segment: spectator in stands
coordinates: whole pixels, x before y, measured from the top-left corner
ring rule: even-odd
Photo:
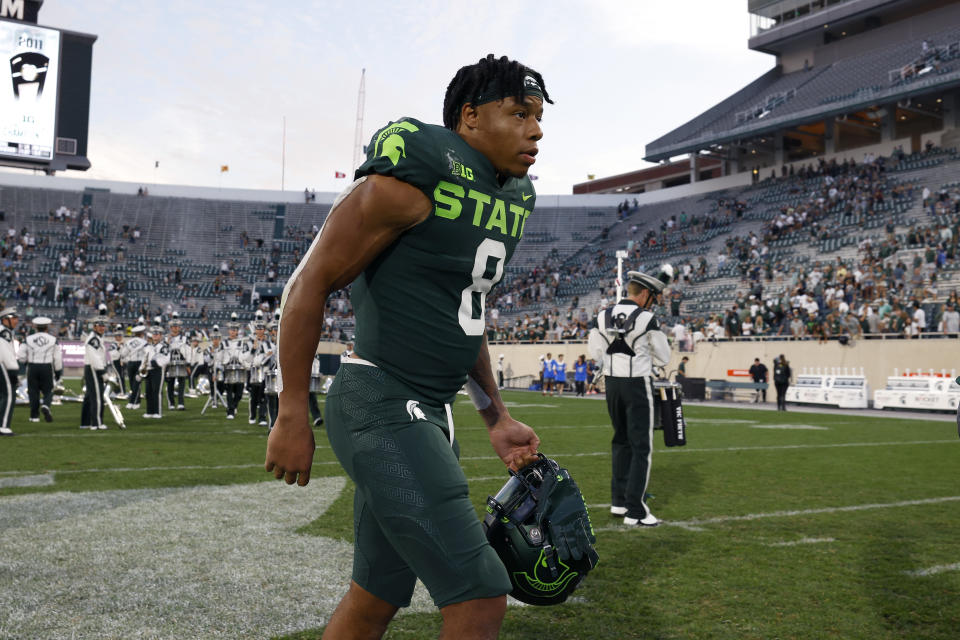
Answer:
[[[922,332],[926,330],[926,314],[919,301],[913,301],[913,309],[911,326],[912,328],[911,335],[915,336],[919,336]]]
[[[960,333],[960,314],[957,310],[956,304],[948,301],[945,306],[945,309],[941,317],[938,329],[940,332],[948,334],[952,337],[956,334]]]

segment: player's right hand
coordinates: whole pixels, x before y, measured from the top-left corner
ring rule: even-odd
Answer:
[[[275,478],[282,479],[288,484],[296,483],[300,486],[308,485],[315,448],[315,443],[313,431],[304,412],[304,415],[287,416],[279,415],[275,424],[268,437],[265,465],[265,471],[273,473]]]

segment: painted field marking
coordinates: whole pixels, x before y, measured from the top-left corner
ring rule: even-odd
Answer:
[[[790,547],[800,545],[809,544],[828,543],[835,542],[835,538],[826,537],[824,538],[802,538],[798,540],[767,543],[765,543],[765,546],[774,547]]]
[[[47,474],[11,476],[0,478],[0,489],[7,488],[35,487],[44,486],[52,486],[54,483],[54,476],[50,473],[45,473]]]
[[[879,509],[907,507],[960,501],[960,496],[948,496],[943,497],[884,503],[873,503],[869,504],[819,508],[800,510],[789,510],[733,516],[722,516],[710,518],[681,521],[661,520],[662,525],[674,526],[694,531],[702,531],[705,525],[722,524],[733,522],[753,521],[762,519],[861,511]],[[622,525],[595,528],[595,531],[627,531],[635,528]]]
[[[904,574],[915,577],[923,577],[931,575],[935,575],[941,573],[955,571],[960,571],[960,562],[947,565],[939,565],[923,569],[911,571],[905,571]]]
[[[760,446],[727,447],[713,448],[698,448],[676,447],[656,450],[656,455],[674,453],[700,453],[750,451],[766,451],[781,450],[887,446],[942,444],[958,444],[960,440],[944,440],[910,441],[870,443],[848,443]],[[88,473],[137,472],[240,469],[262,467],[262,462],[233,465],[199,465],[107,468],[73,469],[52,469],[40,470],[0,471],[0,476],[20,476],[41,473],[65,474]],[[556,455],[555,458],[599,457],[610,456],[610,451],[599,451],[597,452],[582,452]],[[498,456],[463,456],[460,461],[480,461],[499,460]],[[315,461],[312,466],[338,465],[339,461]],[[316,447],[319,449],[328,447]]]
[[[801,424],[771,424],[767,425],[755,424],[750,427],[756,429],[787,430],[829,430],[829,427]]]

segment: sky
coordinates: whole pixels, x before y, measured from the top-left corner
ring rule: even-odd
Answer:
[[[87,178],[144,183],[330,192],[342,191],[348,180],[334,178],[338,171],[352,176],[361,71],[366,69],[362,143],[386,123],[404,115],[439,124],[445,88],[458,69],[490,53],[509,56],[541,72],[555,105],[546,105],[540,151],[532,171],[540,194],[567,194],[590,174],[602,177],[644,168],[644,146],[735,92],[776,64],[773,57],[748,50],[749,23],[745,0],[567,0],[498,2],[342,0],[95,0],[45,0],[38,24],[98,35],[94,48]]]

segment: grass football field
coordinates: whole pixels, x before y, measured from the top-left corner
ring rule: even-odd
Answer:
[[[509,606],[501,637],[567,639],[959,638],[960,634],[960,443],[954,421],[936,415],[924,420],[839,414],[686,405],[688,446],[666,450],[656,432],[649,505],[664,524],[653,529],[627,529],[609,515],[610,429],[603,401],[507,391],[512,414],[537,429],[544,452],[571,470],[591,508],[601,561],[568,604],[546,608]],[[313,477],[307,488],[287,487],[262,471],[266,429],[246,423],[246,398],[237,420],[227,421],[220,410],[201,415],[202,399],[158,422],[127,410],[128,429],[91,432],[78,430],[80,404],[56,406],[54,423],[28,423],[26,406],[17,407],[13,427],[18,436],[0,441],[0,638],[37,640],[47,638],[317,638],[345,588],[351,571],[352,491],[319,428]],[[492,453],[479,418],[464,397],[454,410],[464,467],[477,508],[505,482],[505,469]],[[393,621],[387,638],[436,638],[440,618],[421,586],[412,607]]]

